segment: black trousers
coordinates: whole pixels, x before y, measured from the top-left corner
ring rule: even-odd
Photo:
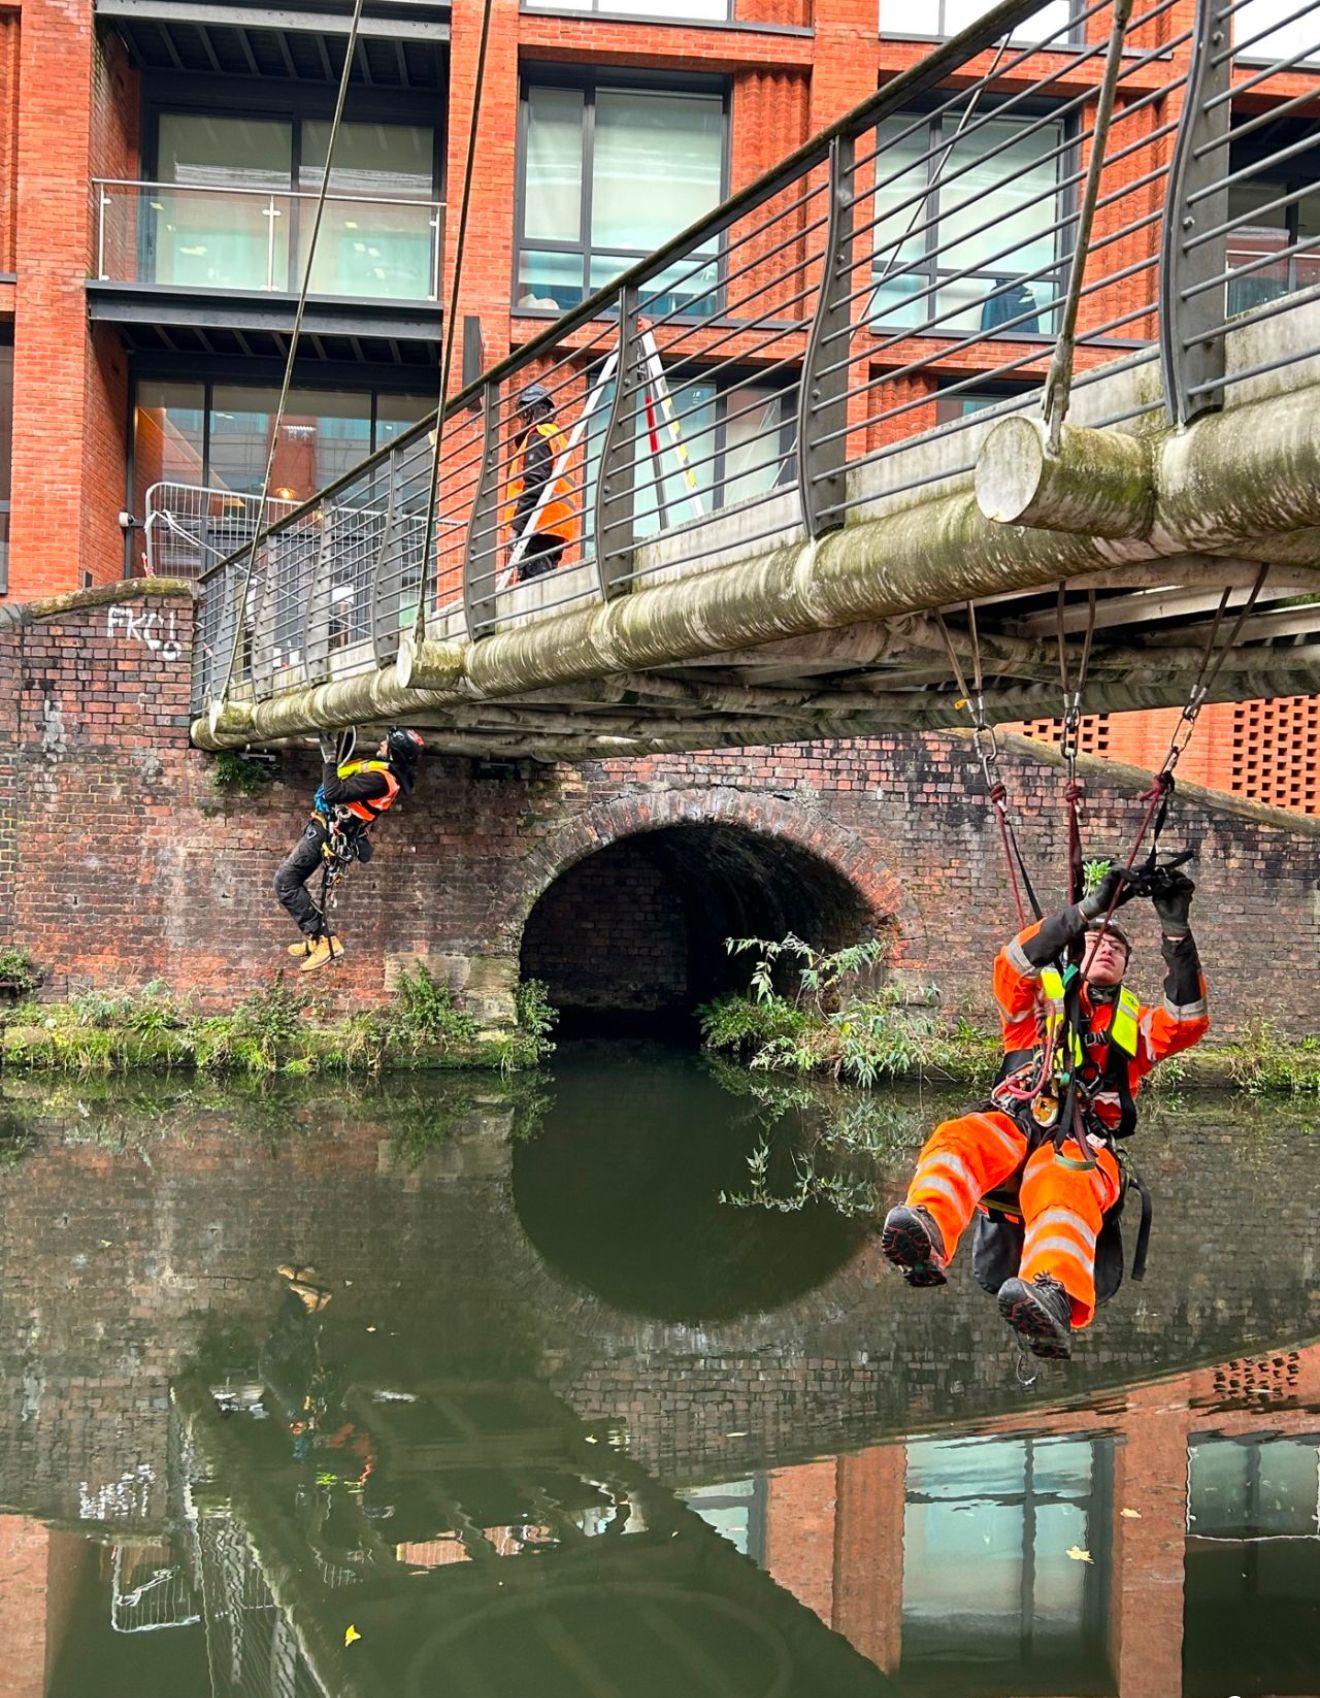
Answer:
[[[328,839],[328,830],[314,819],[307,824],[297,844],[275,873],[274,888],[276,896],[304,934],[310,937],[318,937],[321,927],[321,915],[306,887],[308,879],[323,866],[322,850]]]
[[[550,533],[533,533],[527,540],[525,549],[516,574],[516,581],[522,583],[554,570],[560,563],[565,547],[564,539]]]

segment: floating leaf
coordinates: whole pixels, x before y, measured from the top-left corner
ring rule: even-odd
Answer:
[[[351,1645],[363,1637],[354,1625],[350,1624],[346,1628],[344,1636],[344,1642],[346,1647]]]
[[[1065,1554],[1069,1559],[1092,1564],[1093,1560],[1090,1552],[1075,1545],[1067,1550]]]

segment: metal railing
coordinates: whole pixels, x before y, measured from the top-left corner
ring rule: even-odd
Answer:
[[[306,264],[317,194],[284,190],[98,178],[93,180],[96,239],[94,274],[98,280],[217,291],[298,293]],[[311,274],[311,292],[319,296],[393,300],[437,300],[444,203],[415,199],[348,196],[328,193]]]
[[[195,700],[268,694],[281,658],[299,652],[294,684],[335,676],[388,663],[405,629],[475,638],[807,535],[818,537],[884,502],[966,475],[975,461],[970,429],[990,407],[1035,407],[1062,330],[1073,396],[1122,366],[1162,364],[1169,413],[1182,422],[1220,400],[1226,331],[1246,279],[1320,249],[1320,238],[1298,235],[1261,254],[1251,248],[1251,217],[1227,212],[1232,184],[1304,156],[1304,127],[1246,172],[1228,160],[1230,84],[1253,89],[1291,66],[1236,71],[1225,45],[1234,15],[1255,1],[1199,0],[1194,23],[1178,0],[1098,0],[1066,17],[1052,37],[1038,16],[1059,17],[1049,0],[1006,0],[777,167],[538,336],[427,420],[269,531],[249,563],[239,555],[204,575]],[[553,404],[552,471],[535,502],[518,500],[524,451],[517,396],[534,380]],[[438,430],[439,527],[428,553],[422,519]],[[326,638],[335,593],[350,606],[353,637]],[[1153,405],[1143,383],[1141,406],[1112,419],[1081,403],[1087,425],[1116,425]],[[1283,85],[1296,111],[1313,110],[1318,85]],[[1291,207],[1313,191],[1302,185],[1276,202]],[[1239,124],[1232,138],[1264,128],[1264,118]]]
[[[268,498],[263,514],[261,496],[162,480],[146,490],[141,564],[147,576],[194,578],[250,541],[257,531],[287,516],[301,504],[293,500]]]

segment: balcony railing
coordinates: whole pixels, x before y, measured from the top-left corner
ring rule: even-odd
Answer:
[[[141,563],[147,575],[192,578],[248,543],[259,528],[273,524],[296,509],[297,501],[270,497],[263,508],[260,496],[174,482],[161,482],[151,485],[145,496],[144,546]]]
[[[239,188],[95,179],[96,235],[94,274],[99,281],[155,285],[164,288],[297,294],[301,286],[314,221],[316,194],[277,189]],[[327,195],[310,281],[311,294],[364,299],[434,301],[438,296],[443,202],[353,196]]]

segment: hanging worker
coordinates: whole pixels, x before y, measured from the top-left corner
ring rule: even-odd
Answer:
[[[368,834],[378,818],[414,787],[424,739],[414,730],[395,727],[380,741],[372,758],[353,760],[355,737],[351,732],[337,740],[322,734],[323,773],[310,819],[298,843],[279,868],[274,879],[275,894],[303,933],[302,941],[289,946],[289,953],[301,959],[301,972],[315,971],[343,953],[343,945],[330,928],[329,917],[308,892],[307,881],[331,859],[343,864],[369,860],[373,849]]]
[[[1038,1357],[1068,1358],[1072,1332],[1090,1325],[1097,1302],[1097,1245],[1101,1257],[1099,1301],[1111,1296],[1123,1274],[1118,1223],[1126,1177],[1114,1143],[1135,1131],[1134,1097],[1150,1068],[1200,1041],[1209,1027],[1204,979],[1189,921],[1193,882],[1177,871],[1156,876],[1149,891],[1160,923],[1166,972],[1162,1004],[1144,1008],[1123,983],[1132,941],[1109,911],[1142,891],[1122,870],[1110,870],[1083,900],[1022,931],[997,954],[992,975],[1005,1053],[997,1083],[983,1107],[939,1125],[923,1148],[904,1204],[890,1210],[881,1233],[882,1253],[914,1287],[938,1286],[975,1211],[981,1211],[973,1254],[977,1281],[996,1294],[1000,1313]],[[1065,977],[1056,965],[1071,948],[1081,951],[1073,1046],[1067,1040]],[[1043,1058],[1059,1056],[1062,1073],[1051,1077]],[[1067,1091],[1068,1061],[1075,1063],[1075,1099]],[[1080,1120],[1067,1113],[1070,1099],[1079,1108]]]
[[[512,526],[512,558],[516,563],[516,582],[523,583],[557,568],[575,533],[571,481],[563,471],[555,472],[567,459],[567,438],[554,419],[554,406],[549,391],[539,383],[529,384],[520,392],[517,403],[516,446],[511,465],[503,513],[504,524]]]

